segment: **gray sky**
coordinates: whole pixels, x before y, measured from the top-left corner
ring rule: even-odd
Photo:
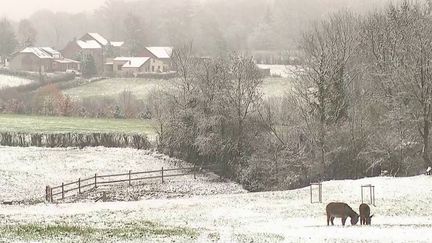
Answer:
[[[57,11],[70,12],[74,13],[84,11],[91,11],[97,8],[103,4],[106,0],[0,0],[0,17],[7,17],[16,20],[29,17],[30,15],[38,10],[43,9],[48,9],[55,12]]]

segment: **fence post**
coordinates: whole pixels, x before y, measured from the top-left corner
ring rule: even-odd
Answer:
[[[50,201],[53,202],[53,188],[50,187]]]
[[[51,199],[50,195],[51,189],[50,191],[50,186],[46,186],[46,200],[47,202],[51,202],[51,200],[49,199]]]
[[[62,191],[62,200],[64,200],[64,184],[62,181],[62,187],[61,185]]]
[[[78,182],[78,186],[79,194],[81,194],[81,180],[79,177]]]
[[[129,170],[129,186],[131,186],[131,170]]]
[[[320,181],[319,188],[319,202],[322,203],[322,184]]]
[[[193,174],[195,180],[196,178],[196,167],[194,163]]]
[[[164,183],[164,177],[163,179],[164,173],[164,168],[162,167],[161,169],[161,173],[162,183]]]
[[[310,199],[312,204],[313,202],[313,196],[312,193],[313,195],[312,189],[313,191],[312,184],[311,182],[310,187]]]
[[[95,174],[94,179],[95,188],[97,188],[97,174]]]

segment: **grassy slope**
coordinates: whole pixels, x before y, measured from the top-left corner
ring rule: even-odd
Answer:
[[[148,95],[153,89],[166,89],[171,87],[172,80],[151,80],[135,78],[126,79],[114,78],[112,79],[108,79],[95,82],[85,85],[62,91],[66,94],[76,98],[96,97],[101,96],[117,98],[120,93],[125,90],[132,91],[137,98],[142,98]],[[265,97],[278,96],[282,96],[285,92],[289,92],[291,89],[291,80],[288,78],[265,78],[262,86],[262,90]]]
[[[85,85],[62,91],[66,94],[76,98],[97,97],[101,96],[117,98],[120,93],[126,90],[133,92],[134,95],[138,97],[143,97],[149,94],[154,89],[162,88],[166,85],[169,84],[169,80],[157,80],[134,78],[114,78],[110,79],[107,79],[95,82]]]
[[[121,119],[89,119],[69,117],[56,117],[34,116],[0,114],[0,131],[26,132],[55,133],[64,133],[71,132],[84,133],[99,132],[103,133],[118,132],[130,134],[135,133],[146,134],[150,136],[154,135],[153,123],[147,120]]]

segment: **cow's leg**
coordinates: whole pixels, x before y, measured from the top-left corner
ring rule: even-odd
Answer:
[[[327,214],[327,226],[329,226],[330,222],[330,216],[331,215]]]
[[[334,225],[334,221],[335,217],[333,215],[331,218],[331,224]]]
[[[342,220],[342,225],[345,226],[345,224],[347,217],[343,217]]]

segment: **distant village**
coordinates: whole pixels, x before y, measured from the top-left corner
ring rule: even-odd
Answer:
[[[104,74],[112,76],[137,76],[138,74],[153,73],[167,73],[172,71],[171,62],[173,47],[146,47],[135,56],[128,56],[128,52],[124,45],[124,41],[112,41],[107,39],[100,34],[96,33],[87,33],[80,38],[72,40],[65,46],[63,50],[56,50],[50,47],[27,47],[11,55],[8,65],[9,69],[15,71],[23,71],[44,73],[49,72],[62,72],[73,73],[78,75],[83,72],[83,60],[89,61],[93,67],[94,74]]]

